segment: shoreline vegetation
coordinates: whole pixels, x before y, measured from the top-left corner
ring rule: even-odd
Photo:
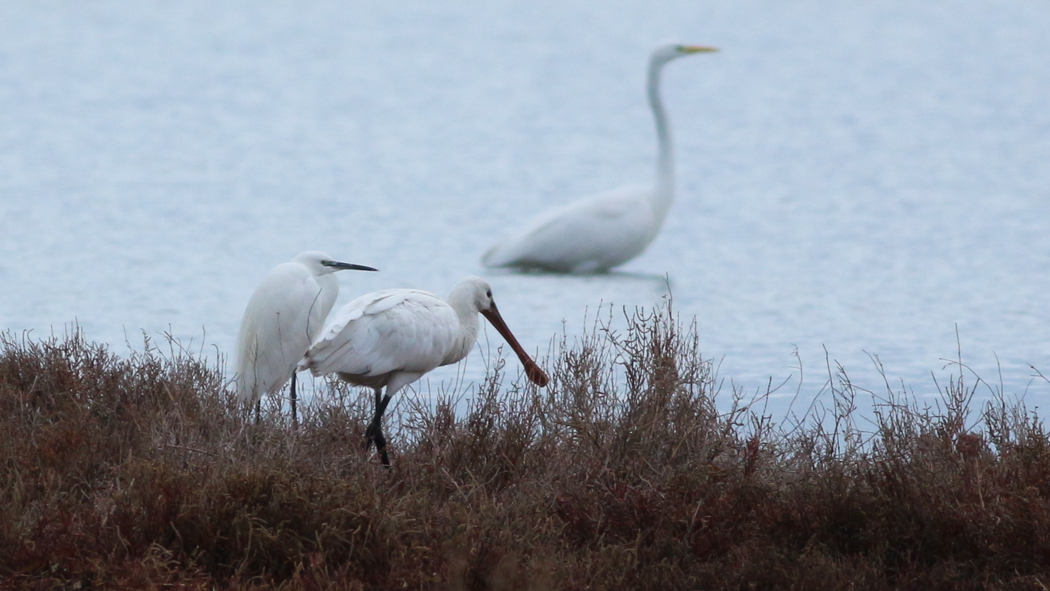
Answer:
[[[539,390],[494,356],[486,378],[465,393],[441,393],[434,404],[407,395],[390,421],[391,470],[362,448],[373,393],[333,382],[318,391],[295,432],[275,402],[255,425],[226,388],[223,368],[173,345],[165,352],[152,343],[125,358],[85,339],[81,331],[41,340],[9,333],[0,334],[0,589],[451,589],[455,590],[638,589],[977,589],[1044,590],[1050,587],[1050,437],[1039,415],[999,393],[980,408],[971,408],[976,387],[961,376],[937,387],[936,408],[920,407],[913,395],[890,390],[873,401],[872,427],[859,427],[855,400],[872,394],[857,389],[842,370],[829,369],[828,411],[778,423],[737,395],[731,409],[719,411],[713,367],[698,351],[695,326],[683,325],[668,307],[633,313],[623,331],[596,329],[556,349],[546,364],[552,383]]]

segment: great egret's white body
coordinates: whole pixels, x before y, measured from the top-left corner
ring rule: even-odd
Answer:
[[[292,261],[278,265],[268,272],[249,300],[240,326],[236,355],[236,382],[238,394],[242,401],[259,403],[261,396],[279,392],[291,377],[293,383],[291,396],[293,417],[295,422],[295,385],[294,376],[297,364],[321,330],[327,317],[337,298],[339,289],[337,280],[332,273],[342,269],[376,271],[371,267],[334,261],[323,252],[308,251],[300,254]]]
[[[390,289],[363,295],[341,308],[323,334],[307,351],[302,366],[310,369],[315,376],[335,373],[343,380],[355,385],[374,388],[376,400],[375,414],[366,434],[366,447],[375,444],[384,464],[389,465],[380,421],[392,395],[437,367],[455,363],[467,356],[476,341],[479,328],[478,313],[484,315],[506,340],[524,365],[528,379],[541,387],[547,385],[548,377],[523,349],[503,321],[493,299],[490,286],[482,278],[470,277],[455,285],[446,302],[430,292],[408,289]],[[385,396],[379,398],[385,386]]]
[[[482,263],[489,267],[510,267],[570,273],[590,273],[604,271],[628,261],[643,252],[656,236],[666,217],[673,200],[674,188],[674,170],[672,142],[667,116],[660,95],[660,76],[663,66],[675,58],[696,53],[718,51],[714,48],[671,44],[658,47],[651,54],[648,70],[648,99],[654,115],[658,147],[655,186],[621,189],[600,194],[544,212],[505,240],[483,254]]]

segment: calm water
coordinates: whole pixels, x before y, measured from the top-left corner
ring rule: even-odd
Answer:
[[[529,350],[546,352],[553,335],[576,336],[596,315],[663,302],[669,281],[677,311],[697,321],[703,353],[721,362],[719,376],[749,393],[783,382],[770,408],[782,413],[796,390],[811,398],[827,380],[825,350],[862,388],[883,389],[869,355],[879,356],[890,379],[926,396],[952,371],[943,360],[958,354],[980,376],[1040,407],[1050,392],[1029,366],[1050,370],[1050,12],[1043,0],[693,1],[651,2],[477,2],[457,9],[424,2],[2,2],[0,7],[0,328],[45,336],[74,322],[121,353],[167,331],[195,350],[231,355],[242,308],[265,270],[307,248],[383,269],[381,274],[341,273],[342,303],[365,291],[399,285],[445,292],[465,274],[487,274],[506,318]],[[520,218],[566,199],[652,178],[653,128],[642,87],[648,49],[664,39],[715,45],[723,52],[681,59],[666,68],[663,88],[677,145],[678,197],[664,231],[646,254],[609,276],[569,277],[484,273],[477,257]],[[483,358],[474,354],[465,370],[468,381],[483,371]],[[452,369],[432,374],[431,388],[456,373]]]

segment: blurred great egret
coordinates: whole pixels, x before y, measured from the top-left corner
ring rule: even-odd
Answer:
[[[718,50],[710,47],[669,44],[658,47],[651,54],[648,70],[648,98],[655,120],[658,148],[655,187],[631,187],[600,194],[547,211],[529,222],[502,242],[489,249],[482,257],[482,263],[489,267],[509,267],[571,273],[590,273],[604,271],[628,261],[643,252],[656,236],[671,206],[674,190],[674,169],[671,138],[667,116],[660,97],[660,75],[664,65],[681,56]]]
[[[390,465],[380,422],[392,395],[437,367],[455,363],[466,357],[474,345],[479,328],[478,313],[484,315],[510,345],[524,366],[528,379],[541,387],[547,385],[548,377],[523,349],[501,318],[488,283],[477,277],[469,277],[456,284],[446,302],[430,292],[407,289],[391,289],[366,294],[345,305],[337,314],[325,332],[308,350],[301,367],[310,369],[315,376],[336,373],[343,380],[355,385],[374,388],[375,394],[375,413],[366,433],[366,448],[374,443],[384,465]]]
[[[334,261],[323,252],[307,251],[296,256],[293,261],[281,264],[270,270],[250,298],[240,326],[236,355],[236,380],[238,395],[243,402],[256,402],[256,420],[259,413],[258,405],[262,395],[280,391],[288,380],[292,379],[290,395],[293,425],[297,423],[296,410],[295,373],[297,365],[321,329],[338,296],[338,280],[331,274],[340,270],[354,270],[377,271],[371,267]]]

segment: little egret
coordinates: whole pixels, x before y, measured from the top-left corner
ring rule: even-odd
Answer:
[[[667,116],[660,97],[660,76],[663,66],[675,58],[696,53],[718,51],[710,47],[671,44],[658,47],[651,54],[648,69],[648,97],[655,121],[658,148],[655,187],[627,188],[600,194],[549,210],[524,225],[507,239],[488,250],[482,257],[482,263],[488,267],[508,267],[568,273],[592,273],[606,271],[631,259],[643,252],[656,236],[671,206],[674,190],[674,169],[671,137]]]
[[[478,313],[483,314],[509,344],[524,366],[528,379],[542,388],[548,383],[548,377],[524,350],[503,321],[493,299],[490,285],[480,278],[471,276],[456,284],[446,302],[430,292],[408,289],[392,289],[366,294],[347,304],[339,311],[323,335],[308,350],[301,366],[310,369],[315,377],[333,373],[353,385],[371,387],[375,393],[375,413],[366,433],[366,449],[374,443],[384,465],[389,466],[381,424],[382,417],[392,396],[433,369],[455,363],[466,357],[475,344],[479,328]]]
[[[338,280],[331,274],[340,270],[377,271],[371,267],[334,261],[322,252],[308,251],[300,254],[292,261],[278,265],[268,272],[249,300],[240,326],[236,355],[236,380],[238,395],[243,402],[256,402],[256,421],[259,415],[259,403],[262,395],[280,391],[288,380],[292,380],[290,396],[293,424],[297,424],[296,412],[295,373],[297,365],[321,329],[338,296]]]

